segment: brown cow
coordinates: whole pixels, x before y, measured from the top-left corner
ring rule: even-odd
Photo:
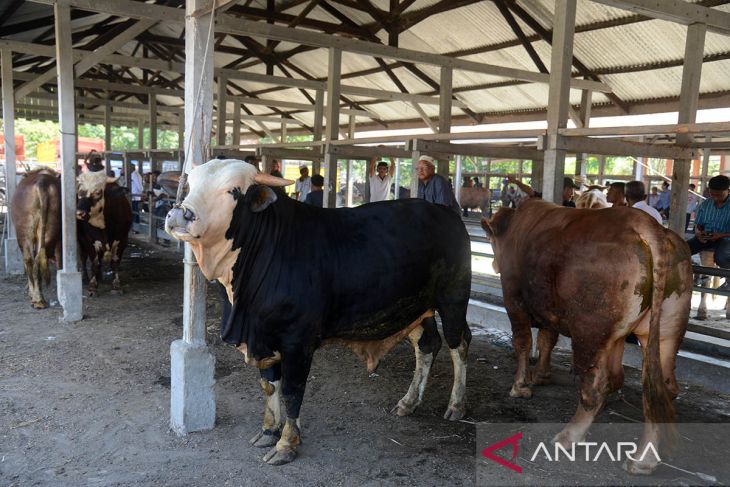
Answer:
[[[692,270],[688,245],[675,233],[663,228],[648,214],[628,208],[611,208],[599,211],[564,208],[544,201],[534,199],[524,202],[518,210],[503,208],[489,221],[482,219],[482,224],[490,237],[495,255],[495,270],[501,273],[505,307],[511,322],[518,365],[510,396],[530,398],[528,359],[532,339],[530,328],[533,323],[542,329],[538,339],[540,355],[537,371],[538,378],[549,376],[549,356],[559,332],[572,338],[574,369],[581,377],[580,399],[576,414],[554,440],[566,446],[582,440],[609,393],[618,389],[623,383],[622,355],[626,336],[633,332],[640,341],[644,352],[643,373],[645,427],[641,452],[649,441],[658,448],[660,424],[673,422],[672,398],[678,393],[674,372],[676,354],[687,327],[692,289]],[[657,467],[656,459],[648,455],[640,462],[627,461],[628,472],[649,474]],[[671,435],[671,427],[661,432]]]
[[[48,267],[48,260],[55,257],[56,264],[60,266],[61,260],[61,185],[56,173],[49,169],[42,169],[29,173],[18,185],[10,206],[12,218],[16,228],[18,244],[22,254],[32,306],[37,309],[47,308],[48,305],[42,294],[42,284],[50,285],[50,273]]]
[[[115,183],[116,179],[101,172],[84,172],[78,176],[78,192],[77,211],[79,251],[82,273],[86,278],[86,261],[90,259],[92,270],[88,290],[90,296],[95,295],[102,276],[101,265],[102,261],[110,266],[114,276],[112,284],[112,293],[122,293],[118,272],[120,262],[128,240],[128,234],[132,224],[132,213],[130,204],[122,188]]]
[[[462,187],[460,190],[460,205],[463,210],[479,208],[483,215],[487,215],[490,208],[490,203],[491,193],[489,189],[481,187]]]

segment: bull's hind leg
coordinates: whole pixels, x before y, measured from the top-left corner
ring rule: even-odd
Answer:
[[[23,245],[22,250],[24,268],[28,281],[28,290],[33,308],[38,309],[43,309],[49,306],[43,297],[40,285],[40,277],[32,250],[29,245]]]
[[[269,465],[280,465],[288,463],[294,460],[297,454],[297,448],[301,442],[300,434],[299,415],[313,356],[314,348],[313,344],[304,344],[299,347],[292,347],[282,351],[281,356],[282,377],[281,384],[282,396],[287,416],[280,438],[276,444],[263,458]]]
[[[539,353],[537,367],[528,375],[530,384],[537,385],[547,384],[551,382],[551,354],[557,342],[559,335],[558,331],[542,328],[538,332],[537,344]]]
[[[439,350],[441,345],[441,339],[438,333],[435,320],[432,316],[424,319],[420,326],[416,328],[409,334],[409,338],[414,348],[416,360],[416,364],[413,379],[407,392],[392,411],[399,416],[405,416],[410,414],[421,404],[427,383],[428,378],[433,361]]]
[[[592,357],[574,348],[574,363],[577,370],[581,371],[581,381],[580,398],[576,412],[564,429],[553,438],[554,442],[559,443],[568,448],[574,443],[582,441],[595,418],[603,406],[606,398],[611,389],[612,382],[610,377],[614,347],[609,346],[600,350]]]
[[[532,392],[529,386],[528,376],[529,366],[529,356],[532,345],[532,334],[530,326],[531,321],[529,315],[517,310],[510,310],[508,307],[508,315],[510,319],[513,337],[512,339],[516,357],[517,365],[513,384],[509,393],[510,397],[517,398],[532,398]]]
[[[116,240],[112,244],[111,249],[109,253],[110,265],[113,275],[112,288],[111,293],[121,295],[122,293],[122,289],[119,277],[119,268],[122,255],[125,246],[120,241]],[[105,254],[105,260],[108,258]]]
[[[249,441],[253,446],[260,447],[271,447],[275,445],[281,436],[282,423],[281,412],[281,364],[276,364],[268,369],[264,369],[260,371],[261,375],[260,383],[265,396],[265,406],[263,424],[261,430]]]
[[[438,310],[441,318],[445,338],[450,350],[454,373],[454,380],[448,407],[444,415],[445,419],[455,421],[463,418],[466,412],[466,379],[468,350],[471,339],[471,333],[466,321],[466,311],[468,299],[462,303],[453,305],[442,305]]]

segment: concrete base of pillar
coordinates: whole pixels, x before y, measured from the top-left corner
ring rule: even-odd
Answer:
[[[216,409],[214,383],[215,358],[208,350],[206,346],[193,345],[183,340],[176,340],[171,345],[171,412],[170,426],[178,435],[184,435],[190,432],[208,430],[214,428]]]
[[[22,274],[24,270],[22,258],[22,254],[18,246],[17,239],[15,238],[9,238],[4,241],[5,271],[8,274]]]
[[[63,308],[63,321],[73,322],[82,320],[83,316],[83,299],[82,277],[80,272],[69,272],[62,270],[57,272],[57,292],[59,302]]]

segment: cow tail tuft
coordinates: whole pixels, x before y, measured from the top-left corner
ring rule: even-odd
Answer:
[[[674,411],[671,395],[663,378],[660,355],[660,322],[668,271],[670,249],[668,239],[659,231],[658,245],[650,245],[652,256],[651,262],[652,266],[653,290],[648,341],[644,354],[642,370],[642,378],[644,394],[644,413],[646,420],[656,425],[659,430],[659,437],[663,439],[662,444],[669,447],[677,440],[677,434],[674,425]]]

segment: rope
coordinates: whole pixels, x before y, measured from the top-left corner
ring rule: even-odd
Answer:
[[[183,165],[175,201],[175,206],[179,207],[182,201],[183,188],[187,182],[187,178],[188,168],[190,164],[190,160],[191,142],[195,133],[196,124],[192,122],[190,134],[184,141],[184,156]],[[206,40],[202,65],[206,65],[211,40],[214,36],[214,19],[217,6],[217,2],[212,2],[212,7],[210,15],[209,34]],[[198,113],[202,113],[202,103],[200,96],[202,90],[203,78],[201,78],[193,98],[193,112],[191,120],[195,121]],[[194,28],[197,30],[197,26]]]

